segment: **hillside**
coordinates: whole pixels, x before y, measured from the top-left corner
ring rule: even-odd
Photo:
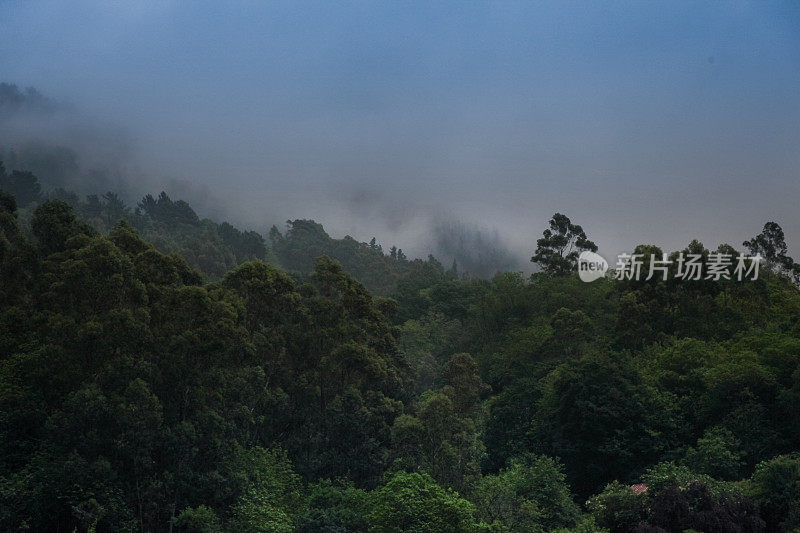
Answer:
[[[484,281],[447,271],[434,259],[410,260],[394,249],[385,255],[378,245],[331,239],[318,223],[299,220],[271,233],[269,248],[259,234],[198,218],[189,205],[166,196],[146,197],[134,211],[109,195],[81,200],[60,190],[47,202],[40,191],[19,210],[13,196],[3,192],[0,305],[0,526],[3,530],[288,531],[677,531],[790,531],[799,526],[800,486],[800,294],[791,278],[793,265],[774,226],[745,244],[769,259],[757,280],[601,280],[585,284],[552,248],[554,233],[545,232],[535,255],[543,270],[529,278],[509,272]],[[1,184],[19,194],[28,178],[6,173]],[[591,246],[582,229],[566,220],[569,236]],[[686,249],[710,263],[710,251],[696,241]],[[636,248],[661,258],[660,248]]]

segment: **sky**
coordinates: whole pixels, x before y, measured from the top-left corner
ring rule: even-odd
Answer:
[[[0,80],[32,87],[66,105],[81,119],[60,125],[60,143],[79,138],[69,127],[103,132],[80,147],[83,163],[90,166],[103,157],[124,159],[142,194],[162,187],[208,213],[260,230],[291,218],[314,218],[333,234],[398,245],[417,254],[426,253],[432,224],[453,219],[496,233],[520,257],[528,259],[550,216],[558,210],[582,226],[608,259],[643,242],[679,250],[695,237],[711,248],[725,241],[739,247],[770,219],[784,226],[791,252],[800,256],[800,3],[796,2],[272,2],[64,2],[0,0]],[[112,138],[125,149],[106,149],[102,140]],[[15,132],[6,130],[0,143],[13,144]]]

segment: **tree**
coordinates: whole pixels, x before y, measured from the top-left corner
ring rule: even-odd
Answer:
[[[777,223],[770,221],[765,224],[761,233],[750,240],[742,242],[752,255],[760,254],[762,258],[766,261],[767,265],[792,277],[796,282],[800,276],[800,265],[794,262],[792,258],[787,255],[788,250],[783,230]]]
[[[740,444],[732,432],[721,426],[706,429],[704,436],[698,439],[696,447],[691,447],[687,450],[683,462],[691,469],[696,472],[709,475],[713,478],[731,480],[737,479],[739,471],[742,465],[741,454],[738,450]]]
[[[591,321],[583,311],[578,310],[573,312],[565,308],[561,308],[551,317],[551,324],[553,331],[553,342],[555,350],[560,350],[565,355],[573,356],[579,353],[582,346],[591,340],[593,333],[593,326]]]
[[[113,224],[120,220],[129,216],[130,210],[125,204],[123,200],[116,194],[110,191],[103,194],[102,198],[104,201],[104,208],[107,214],[107,224]]]
[[[645,517],[645,506],[644,495],[636,493],[629,485],[623,484],[615,480],[607,485],[602,492],[591,498],[587,501],[587,508],[599,525],[609,528],[611,533],[627,533],[634,530],[639,522]]]
[[[87,195],[86,201],[86,205],[84,209],[84,212],[88,218],[92,218],[99,217],[102,212],[102,205],[97,194]]]
[[[55,200],[44,203],[37,208],[31,221],[31,227],[34,234],[39,240],[40,246],[45,254],[61,251],[65,249],[70,238],[82,234],[92,237],[98,233],[81,220],[77,219],[71,207],[59,200]]]
[[[580,225],[572,224],[568,217],[556,212],[549,223],[550,227],[543,232],[543,237],[538,240],[535,255],[531,258],[531,262],[537,263],[545,273],[553,275],[563,275],[573,271],[576,267],[579,254],[583,251],[597,252],[597,245],[588,239],[584,231]]]
[[[308,493],[307,510],[296,520],[297,530],[301,533],[307,533],[326,532],[331,533],[362,532],[367,531],[368,525],[366,517],[369,495],[366,491],[353,487],[352,482],[341,480],[333,482],[329,480],[322,480],[308,486]]]
[[[646,525],[651,529],[643,529],[640,524],[638,531],[700,531],[710,533],[725,533],[734,531],[745,533],[760,533],[765,531],[765,523],[759,515],[759,508],[752,500],[734,492],[715,494],[708,482],[693,480],[684,486],[670,485],[655,494],[650,498]]]
[[[199,224],[199,218],[189,204],[182,200],[172,201],[166,193],[162,191],[156,200],[150,193],[141,199],[138,205],[139,208],[150,216],[154,220],[167,224],[184,224],[195,225]]]
[[[648,385],[632,360],[624,354],[589,353],[578,360],[570,360],[557,367],[545,379],[534,434],[547,454],[561,459],[564,463],[570,483],[579,495],[586,497],[613,479],[625,479],[657,458],[674,443],[672,405],[652,387]]]
[[[473,499],[478,506],[481,518],[487,523],[500,522],[513,531],[550,531],[557,528],[575,526],[580,517],[579,508],[573,501],[560,464],[547,456],[527,456],[511,460],[508,466],[495,475],[484,476],[475,488]]]
[[[476,419],[480,416],[481,404],[480,399],[491,389],[481,379],[474,359],[467,353],[454,354],[443,368],[442,378],[446,384],[443,390],[452,399],[455,410],[460,415]]]
[[[392,428],[392,440],[408,468],[420,468],[427,471],[442,485],[459,489],[465,488],[477,479],[480,471],[479,460],[484,448],[478,437],[478,429],[475,419],[459,413],[454,404],[450,386],[436,391],[426,391],[420,398],[416,416],[404,415],[397,417]]]
[[[428,474],[398,471],[388,476],[386,483],[371,493],[367,517],[371,532],[380,533],[425,532],[436,533],[461,533],[478,531],[479,526],[475,519],[475,508],[470,502],[462,498],[455,492],[441,488]]]
[[[489,390],[479,377],[474,360],[467,354],[454,354],[444,367],[442,376],[446,385],[435,391],[426,391],[420,396],[415,417],[408,414],[398,416],[392,429],[392,436],[400,455],[409,468],[421,468],[429,473],[441,484],[458,489],[464,489],[479,477],[479,460],[484,448],[477,434],[482,421],[481,396]]]
[[[748,494],[756,500],[761,507],[763,516],[766,521],[770,531],[793,532],[800,528],[800,455],[783,455],[758,464],[747,486]]]
[[[231,509],[229,524],[229,530],[249,533],[294,531],[293,525],[294,517],[303,511],[305,503],[300,477],[295,473],[285,451],[278,449],[268,450],[258,447],[247,449],[234,445],[233,455],[226,465],[222,473],[233,493],[239,495]]]
[[[179,516],[175,519],[173,524],[179,532],[186,533],[222,533],[223,529],[221,523],[214,510],[204,505],[201,505],[196,508],[188,508],[181,512]]]
[[[41,186],[36,176],[32,172],[15,170],[9,174],[5,173],[5,169],[0,166],[0,189],[12,194],[16,197],[17,202],[20,207],[25,207],[34,202],[41,200]]]

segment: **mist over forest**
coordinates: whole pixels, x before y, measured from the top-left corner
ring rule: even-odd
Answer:
[[[800,229],[795,213],[798,132],[796,8],[790,2],[765,8],[744,2],[729,11],[677,2],[662,16],[654,16],[648,6],[563,6],[553,1],[539,7],[433,6],[407,11],[383,6],[331,6],[315,2],[299,7],[280,2],[238,10],[215,9],[200,2],[187,6],[147,3],[116,9],[85,0],[69,8],[43,0],[39,6],[9,1],[2,8],[7,27],[1,38],[2,81],[32,88],[69,109],[46,125],[22,119],[13,127],[60,146],[76,145],[84,173],[121,174],[134,183],[153,183],[131,191],[130,199],[163,190],[190,203],[203,215],[262,231],[290,219],[317,219],[335,236],[399,246],[421,258],[434,251],[431,228],[440,222],[463,224],[500,237],[499,245],[510,250],[524,269],[541,223],[557,210],[581,215],[582,224],[592,227],[601,252],[611,257],[644,240],[674,250],[702,233],[708,241],[733,243],[762,224],[766,213],[785,228],[791,246]]]
[[[0,532],[280,533],[799,533],[800,520],[800,12],[797,2],[334,2],[77,2],[0,0]]]
[[[43,95],[33,87],[23,89],[12,83],[2,82],[0,86],[0,158],[8,168],[29,170],[38,177],[46,191],[64,187],[82,195],[113,191],[133,205],[144,195],[164,190],[174,197],[187,200],[201,216],[229,222],[265,233],[275,224],[283,227],[283,221],[272,206],[281,201],[273,197],[266,197],[260,207],[243,211],[241,205],[246,200],[203,184],[195,184],[189,176],[181,178],[158,172],[137,148],[136,140],[121,126],[102,123],[76,108]],[[426,212],[424,207],[403,206],[404,199],[397,205],[384,209],[383,200],[354,189],[349,195],[343,221],[333,220],[335,228],[345,226],[362,242],[374,237],[375,223],[384,235],[408,239],[401,246],[423,257],[431,253],[449,264],[455,261],[463,266],[461,270],[484,278],[504,270],[529,270],[525,250],[512,251],[499,235],[498,230],[475,222],[465,223],[448,217],[446,212]],[[317,199],[309,197],[312,206]]]

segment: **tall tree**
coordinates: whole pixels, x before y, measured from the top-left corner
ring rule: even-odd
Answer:
[[[573,224],[567,216],[559,213],[555,213],[549,223],[550,227],[543,232],[543,237],[537,240],[537,249],[530,261],[539,265],[546,274],[559,275],[567,274],[576,268],[579,254],[583,251],[597,252],[597,245],[588,239],[583,229],[580,225]]]
[[[6,173],[4,168],[0,165],[0,188],[14,195],[20,207],[25,207],[34,202],[41,200],[41,186],[36,176],[32,172],[15,170],[8,174]]]
[[[796,282],[800,277],[800,264],[795,263],[793,259],[787,254],[788,250],[783,231],[780,225],[772,221],[765,224],[761,233],[750,240],[742,242],[752,255],[758,254],[766,261],[767,265],[790,276]]]

